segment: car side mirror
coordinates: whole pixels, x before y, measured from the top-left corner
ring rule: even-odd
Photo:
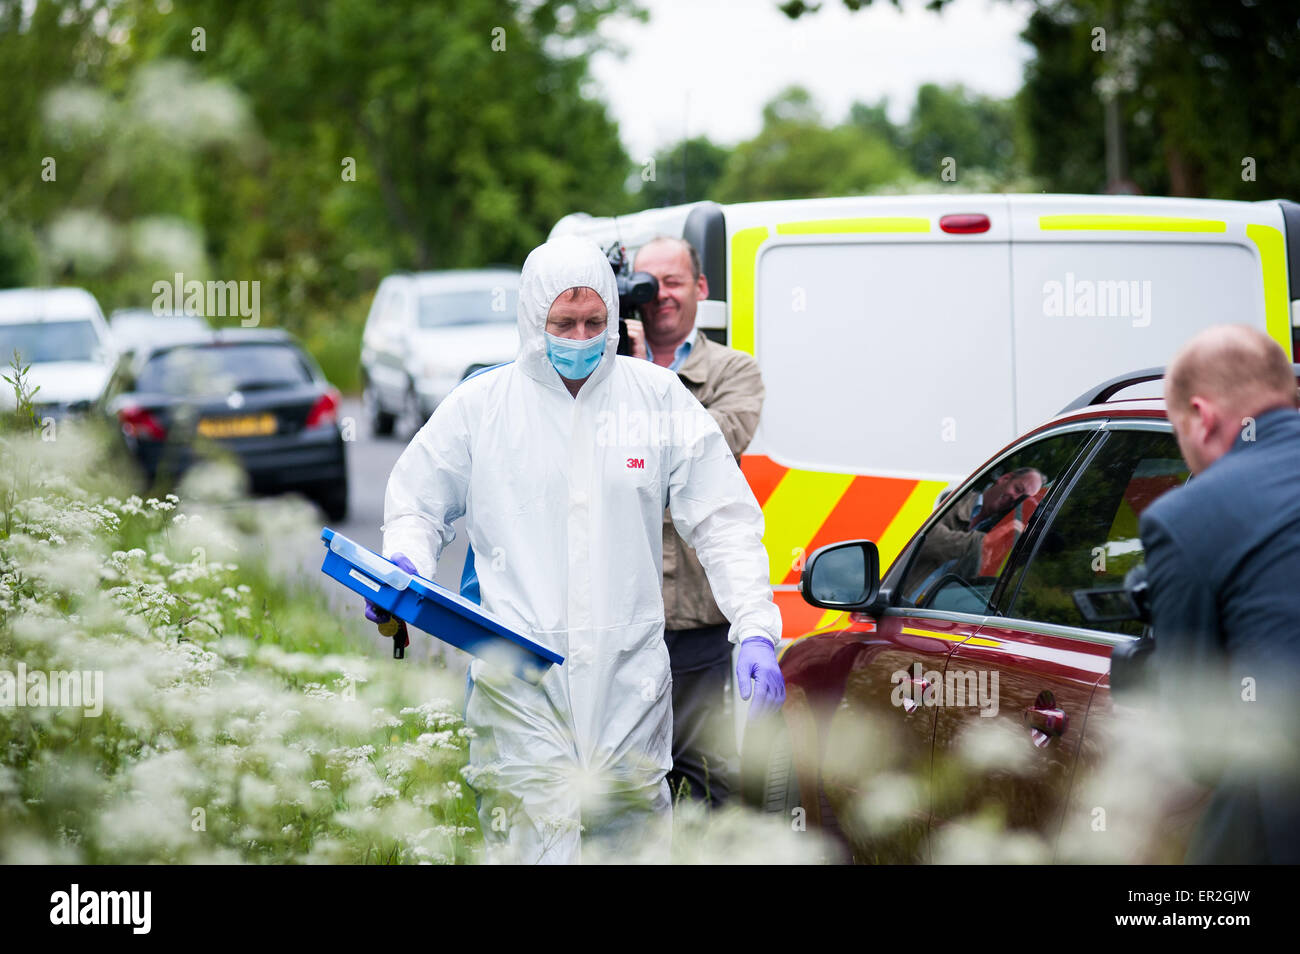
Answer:
[[[829,609],[852,610],[864,609],[875,602],[879,588],[879,557],[876,545],[867,539],[833,544],[820,548],[807,558],[801,574],[801,593],[807,603]]]

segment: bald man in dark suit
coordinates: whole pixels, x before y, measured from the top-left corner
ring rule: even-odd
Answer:
[[[1194,777],[1214,788],[1210,802],[1187,851],[1187,863],[1300,863],[1300,537],[1300,419],[1294,370],[1283,350],[1263,332],[1243,326],[1219,326],[1198,334],[1174,359],[1165,376],[1165,398],[1170,421],[1193,479],[1154,502],[1141,516],[1140,532],[1146,555],[1155,648],[1151,660],[1163,700],[1176,715],[1169,723],[1184,729],[1183,751]]]

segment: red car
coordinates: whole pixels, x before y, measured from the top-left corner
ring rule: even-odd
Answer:
[[[833,625],[793,641],[780,658],[788,692],[781,719],[746,734],[743,787],[749,803],[790,815],[792,826],[822,829],[847,861],[1178,861],[1202,801],[1199,789],[1155,792],[1129,772],[1123,786],[1100,792],[1092,785],[1117,731],[1142,714],[1111,700],[1111,653],[1125,655],[1145,633],[1124,580],[1143,559],[1137,518],[1152,501],[1189,478],[1161,400],[1111,400],[1128,386],[1161,379],[1159,368],[1106,382],[1001,451],[942,500],[881,580],[874,543],[854,540],[821,548],[806,561],[801,584],[805,601],[845,612]],[[1138,823],[1137,803],[1149,808],[1158,794],[1158,832]]]

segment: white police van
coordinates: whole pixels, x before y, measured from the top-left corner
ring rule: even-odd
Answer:
[[[711,291],[696,320],[711,336],[757,356],[767,388],[761,423],[741,463],[765,513],[771,575],[789,638],[829,622],[835,615],[807,606],[796,593],[802,555],[825,543],[858,536],[878,541],[883,571],[903,547],[949,483],[966,475],[994,451],[1105,379],[1167,363],[1178,347],[1203,328],[1228,321],[1257,325],[1292,355],[1300,285],[1300,205],[1289,201],[1248,202],[1121,196],[951,194],[811,199],[725,205],[703,202],[612,218],[568,215],[550,233],[588,235],[604,247],[619,241],[631,252],[657,233],[684,237],[698,248]],[[1131,396],[1158,394],[1158,381]]]

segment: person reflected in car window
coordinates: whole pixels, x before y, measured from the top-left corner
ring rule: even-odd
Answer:
[[[928,530],[920,551],[908,574],[909,585],[904,587],[905,595],[917,605],[922,605],[932,587],[948,574],[954,574],[967,582],[983,576],[982,569],[990,564],[1000,565],[1001,559],[991,560],[985,550],[986,536],[995,529],[1010,528],[1001,546],[1003,558],[1024,528],[1024,517],[1020,511],[1022,502],[1039,494],[1046,482],[1045,476],[1036,468],[1024,467],[1002,474],[978,492],[973,489],[965,494]]]

